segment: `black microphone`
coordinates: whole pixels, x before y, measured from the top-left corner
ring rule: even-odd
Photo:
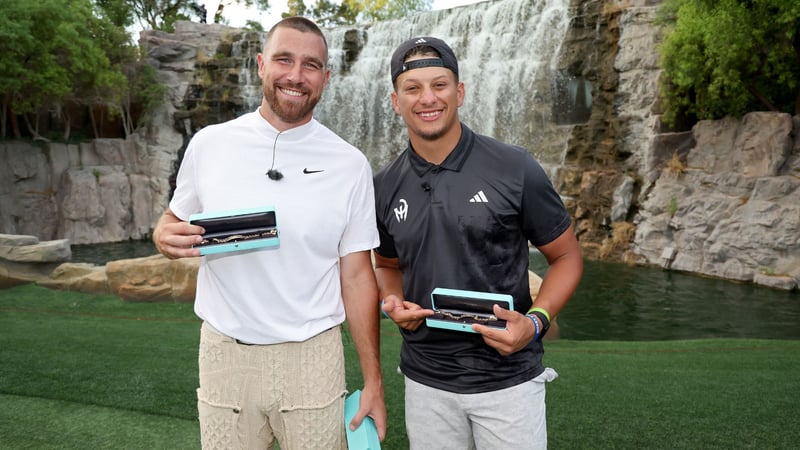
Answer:
[[[421,184],[422,189],[427,192],[430,192],[431,190],[431,185],[426,181]]]
[[[271,180],[277,181],[283,178],[283,173],[278,170],[274,169],[270,169],[266,174]]]

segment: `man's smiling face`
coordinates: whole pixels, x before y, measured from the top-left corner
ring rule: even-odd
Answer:
[[[320,99],[329,78],[330,73],[326,63],[327,57],[327,49],[322,38],[310,32],[303,32],[287,27],[283,27],[275,30],[265,48],[264,53],[258,55],[258,74],[262,78],[264,98],[262,103],[261,114],[280,131],[307,123],[311,119],[313,110]]]
[[[458,126],[458,108],[463,104],[464,88],[451,70],[443,67],[426,67],[410,70],[403,73],[397,78],[395,85],[395,92],[391,93],[393,107],[406,123],[410,135],[423,140],[432,141],[439,139]],[[407,62],[431,57],[418,55],[407,58]]]

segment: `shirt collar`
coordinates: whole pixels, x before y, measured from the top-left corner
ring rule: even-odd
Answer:
[[[462,131],[459,141],[455,147],[441,164],[437,165],[429,162],[418,155],[413,149],[409,140],[406,151],[412,168],[420,178],[428,172],[438,168],[457,172],[460,171],[469,154],[472,149],[474,141],[474,132],[462,123],[461,125]]]

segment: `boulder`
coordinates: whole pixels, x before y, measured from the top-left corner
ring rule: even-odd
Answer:
[[[40,242],[36,236],[0,234],[0,288],[5,288],[37,281],[48,276],[59,264],[70,259],[71,253],[69,241],[65,239]]]
[[[65,263],[60,265],[45,279],[38,280],[36,284],[52,289],[58,290],[75,291],[85,293],[97,294],[109,292],[105,270],[105,266],[99,266],[87,263]]]
[[[189,302],[194,300],[196,279],[200,258],[190,258],[171,260],[161,255],[154,255],[149,257],[126,259],[109,262],[105,269],[110,293],[128,301],[142,301],[146,302],[167,301]]]

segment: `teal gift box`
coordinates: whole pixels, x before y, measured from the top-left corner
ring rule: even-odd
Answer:
[[[513,306],[513,299],[512,295],[485,292],[442,288],[435,288],[431,294],[431,301],[434,315],[426,317],[426,323],[428,327],[475,333],[471,326],[476,323],[495,328],[506,329],[506,321],[495,317],[492,305],[497,304],[503,308],[511,310]]]
[[[240,209],[216,212],[195,214],[190,216],[190,224],[202,226],[205,230],[202,243],[193,245],[194,248],[199,248],[201,255],[205,255],[255,249],[273,247],[279,247],[279,239],[277,219],[274,208],[270,206]]]
[[[363,419],[359,427],[355,430],[351,431],[349,425],[357,411],[360,403],[361,390],[356,390],[345,399],[344,412],[344,417],[348,450],[380,450],[381,448],[377,429],[372,418],[368,416]]]

